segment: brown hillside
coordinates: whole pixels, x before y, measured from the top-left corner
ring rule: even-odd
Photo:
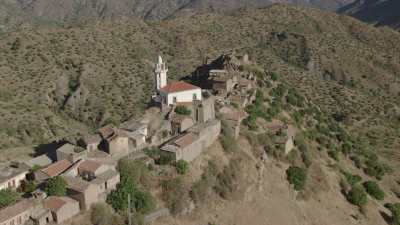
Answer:
[[[274,5],[269,8],[249,11],[240,11],[230,15],[207,14],[157,23],[134,21],[115,23],[102,23],[66,29],[46,29],[34,30],[26,28],[2,37],[0,41],[0,126],[1,148],[42,143],[61,138],[70,137],[110,122],[118,123],[132,117],[139,116],[146,105],[152,91],[152,63],[158,53],[163,54],[170,65],[170,78],[177,78],[189,74],[203,62],[204,56],[215,57],[234,48],[239,52],[246,51],[268,70],[278,74],[291,85],[297,88],[329,115],[342,115],[349,128],[374,137],[373,147],[391,149],[399,144],[399,108],[400,34],[388,29],[377,29],[345,16],[297,7],[282,5]]]

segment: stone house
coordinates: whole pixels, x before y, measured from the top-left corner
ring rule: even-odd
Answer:
[[[129,152],[129,136],[122,130],[115,128],[109,125],[107,126],[99,129],[99,133],[101,136],[103,140],[101,144],[101,148],[113,156],[116,155],[127,155]]]
[[[79,206],[81,210],[86,210],[90,209],[91,205],[100,201],[98,198],[98,193],[99,191],[97,186],[93,184],[78,177],[63,176],[63,177],[67,182],[68,183],[67,190],[67,196],[79,202]]]
[[[80,139],[80,144],[84,147],[89,151],[98,150],[98,148],[100,144],[102,139],[101,139],[100,135],[96,134],[92,135],[89,135],[85,136],[81,141]]]
[[[240,126],[243,120],[247,117],[247,113],[245,111],[228,107],[222,107],[219,112],[221,116],[221,118],[225,126],[226,126],[231,130],[233,131],[233,135],[236,140],[239,136],[240,130]]]
[[[212,89],[217,95],[221,95],[225,96],[233,90],[238,81],[236,80],[238,79],[236,74],[230,73],[229,71],[225,70],[210,70],[209,74],[209,78],[208,78],[212,85]]]
[[[174,154],[176,160],[184,160],[191,163],[194,159],[198,156],[215,141],[220,133],[221,128],[221,124],[219,120],[213,120],[207,122],[203,124],[199,124],[189,129],[188,132],[181,135],[171,140],[167,143],[161,147],[161,150]]]
[[[26,176],[29,172],[29,168],[26,164],[19,163],[18,164],[4,168],[3,167],[0,171],[0,190],[10,188],[15,189],[21,186],[22,182],[26,179]]]
[[[200,123],[205,123],[208,121],[214,120],[215,118],[215,97],[210,94],[207,92],[203,92],[203,97],[202,101],[195,101],[193,102],[194,114],[193,116],[195,121],[199,122]]]
[[[26,223],[29,219],[34,206],[34,202],[29,199],[24,199],[12,205],[7,207],[0,210],[0,224],[3,225],[21,225]]]
[[[65,144],[56,150],[56,154],[58,162],[59,161],[64,160],[64,159],[70,161],[68,162],[74,163],[78,161],[87,157],[87,152],[84,148],[67,143]]]
[[[146,145],[146,139],[148,136],[148,124],[146,123],[135,121],[129,121],[124,123],[123,123],[120,128],[120,129],[124,131],[125,133],[129,138],[129,145],[130,149],[135,149],[137,150]]]
[[[46,208],[43,207],[43,205],[42,205],[35,207],[35,208],[32,212],[31,219],[34,225],[46,225],[54,222],[54,219],[52,214],[50,210]]]
[[[51,196],[49,197],[43,201],[43,207],[51,212],[53,219],[55,223],[60,224],[69,219],[79,214],[80,210],[79,206],[79,202],[75,200],[68,197],[61,197]]]
[[[95,161],[90,160],[86,160],[84,161],[78,165],[77,169],[80,176],[87,180],[90,180],[95,178],[106,171],[111,169],[109,165],[102,164]]]
[[[87,161],[78,162],[75,167],[71,168],[69,172],[64,174],[63,177],[68,183],[67,191],[67,195],[79,202],[81,209],[85,210],[89,209],[91,205],[97,202],[105,201],[108,193],[112,190],[116,189],[117,184],[120,182],[120,176],[119,174],[112,165],[104,164],[91,160],[85,160]]]

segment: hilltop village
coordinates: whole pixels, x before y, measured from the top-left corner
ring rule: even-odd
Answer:
[[[93,134],[86,135],[73,143],[60,143],[54,148],[25,162],[12,163],[0,171],[0,189],[4,191],[15,190],[27,193],[10,205],[4,206],[0,211],[0,225],[7,225],[33,224],[37,225],[54,224],[63,224],[79,214],[88,210],[96,203],[106,201],[109,194],[116,189],[121,181],[118,165],[119,160],[126,158],[143,162],[146,166],[157,167],[157,159],[147,153],[152,149],[158,149],[164,157],[171,158],[174,162],[183,161],[189,164],[200,155],[218,139],[223,127],[233,132],[232,137],[238,138],[242,121],[249,115],[244,109],[256,99],[257,76],[251,72],[240,68],[253,65],[248,55],[240,56],[230,54],[224,55],[212,62],[207,62],[205,68],[200,68],[198,72],[185,81],[168,81],[168,66],[160,55],[154,67],[155,87],[154,94],[151,98],[151,104],[142,118],[125,122],[117,126],[110,124],[99,129]],[[294,134],[286,125],[278,123],[271,123],[268,129],[277,131],[288,130],[288,135],[278,141],[283,147],[288,154],[293,147]],[[48,187],[52,185],[59,177],[66,182],[66,191],[65,195],[52,194]],[[150,221],[160,216],[169,214],[167,209],[163,208],[158,210],[146,217],[146,221]],[[28,192],[29,184],[35,184]]]

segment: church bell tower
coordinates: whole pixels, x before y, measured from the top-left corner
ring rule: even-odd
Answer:
[[[155,67],[156,85],[156,90],[158,90],[162,88],[167,85],[167,75],[168,69],[163,61],[162,57],[160,56],[158,56],[158,61]]]

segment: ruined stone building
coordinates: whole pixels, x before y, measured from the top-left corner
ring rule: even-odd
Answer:
[[[0,172],[0,190],[10,188],[15,189],[21,186],[22,182],[26,179],[26,175],[27,175],[29,171],[29,167],[24,164],[20,163],[17,164],[12,166],[9,166],[1,169]]]
[[[68,197],[49,196],[51,197],[49,197],[43,201],[43,208],[48,210],[51,212],[52,218],[52,219],[55,223],[60,224],[69,219],[70,219],[80,213],[79,203],[75,200]],[[36,221],[42,221],[44,220],[39,217],[40,218]],[[46,216],[46,211],[44,211]],[[44,223],[47,224],[49,223]]]
[[[29,220],[34,206],[34,202],[27,199],[25,199],[5,208],[1,209],[0,214],[0,224],[3,225],[19,225],[24,224]]]
[[[219,120],[212,120],[205,123],[198,124],[182,134],[171,140],[162,146],[160,149],[174,155],[175,160],[184,160],[188,162],[191,162],[213,143],[218,137],[220,133],[221,129],[221,124]]]

